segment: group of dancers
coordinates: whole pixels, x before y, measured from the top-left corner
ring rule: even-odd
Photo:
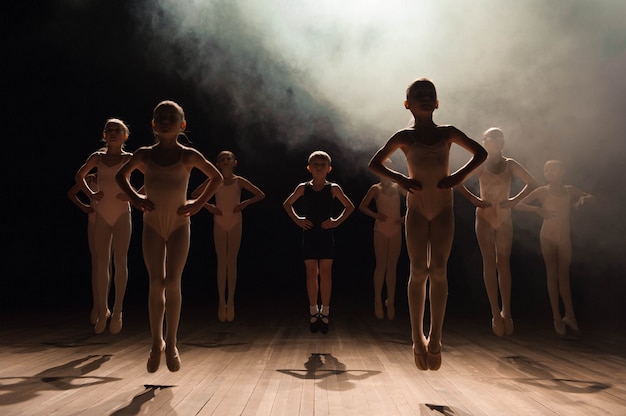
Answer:
[[[436,124],[432,117],[439,104],[434,83],[422,77],[408,86],[404,106],[412,113],[412,124],[392,135],[370,160],[369,167],[381,180],[369,188],[358,209],[374,219],[374,313],[377,318],[395,318],[396,269],[404,232],[410,263],[410,273],[407,290],[415,366],[421,370],[438,370],[442,362],[442,333],[448,293],[447,268],[454,232],[453,191],[458,191],[476,206],[476,234],[482,255],[484,283],[491,308],[493,332],[499,336],[512,335],[510,258],[513,232],[511,208],[533,212],[543,218],[540,238],[555,332],[565,336],[566,328],[578,332],[569,283],[571,251],[569,211],[583,204],[593,196],[563,182],[565,170],[560,160],[547,160],[544,170],[547,185],[538,187],[532,175],[516,161],[503,155],[504,133],[497,127],[484,132],[481,145],[453,126]],[[149,278],[148,305],[152,342],[147,362],[147,372],[157,372],[163,355],[169,371],[178,371],[182,365],[176,343],[181,309],[181,280],[190,245],[190,217],[205,208],[214,216],[214,238],[217,257],[218,320],[233,321],[238,254],[242,232],[242,209],[265,198],[263,191],[247,179],[235,174],[237,159],[232,151],[220,151],[214,165],[196,149],[179,143],[187,124],[182,106],[166,99],[154,107],[152,125],[156,144],[141,147],[131,154],[123,147],[130,134],[127,124],[115,117],[106,121],[103,133],[105,146],[91,154],[75,175],[75,185],[67,192],[70,199],[88,215],[88,239],[92,262],[93,306],[90,319],[96,333],[103,333],[108,321],[110,333],[117,334],[123,327],[122,310],[128,274],[126,259],[131,237],[131,205],[143,213],[142,251]],[[311,332],[328,333],[335,242],[333,232],[356,208],[339,184],[327,180],[332,168],[331,155],[318,149],[310,154],[306,165],[313,179],[298,184],[283,204],[286,213],[302,231],[302,248],[309,305],[308,323]],[[452,143],[469,151],[471,158],[454,173],[450,173],[449,156]],[[408,176],[393,168],[390,157],[399,149],[405,156]],[[190,193],[188,188],[191,169],[202,171],[207,179]],[[143,173],[143,186],[136,189],[129,180],[134,171]],[[512,179],[518,177],[525,185],[516,195],[510,196]],[[476,174],[481,192],[473,193],[465,184]],[[116,292],[112,312],[108,305],[112,275]],[[430,304],[430,322],[425,333],[424,312],[427,296]],[[406,213],[401,215],[401,198],[406,198]],[[343,206],[335,216],[335,199]],[[89,198],[87,203],[77,195],[82,192]],[[564,316],[559,308],[563,301]],[[248,197],[242,200],[242,189]]]

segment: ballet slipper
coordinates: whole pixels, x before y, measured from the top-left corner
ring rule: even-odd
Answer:
[[[170,372],[174,372],[179,371],[181,366],[181,359],[178,350],[175,346],[171,351],[166,349],[165,354],[166,360],[166,364]]]
[[[504,326],[504,335],[505,335],[509,336],[513,334],[514,330],[514,325],[513,321],[511,317],[505,317],[501,312],[500,314],[502,318]]]
[[[424,371],[428,370],[427,356],[427,352],[425,347],[422,344],[422,347],[419,353],[416,350],[415,345],[414,343],[412,350],[413,350],[414,360],[416,367],[420,370]]]
[[[232,305],[227,305],[226,308],[226,320],[230,322],[234,320],[235,314],[234,306]]]
[[[376,318],[381,319],[385,318],[384,317],[384,314],[382,302],[375,302],[374,309],[375,314]]]
[[[498,315],[493,317],[492,320],[492,329],[495,335],[500,337],[504,335],[505,331],[504,321],[501,315],[499,313]]]
[[[220,304],[218,307],[218,319],[221,323],[222,322],[226,321],[226,305],[224,304]]]
[[[565,316],[562,320],[563,324],[567,327],[568,327],[577,335],[581,334],[577,324],[573,321],[566,317]]]
[[[432,352],[430,348],[430,341],[427,348],[427,361],[428,369],[433,371],[437,371],[441,367],[442,361],[441,350],[442,352],[442,347],[443,346],[439,345],[439,351],[437,352]]]
[[[98,315],[98,318],[94,326],[94,330],[96,334],[100,334],[105,331],[107,321],[111,315],[111,313],[109,309],[107,309],[105,314],[102,316]]]
[[[122,318],[122,312],[116,312],[112,314],[111,320],[109,325],[109,329],[111,333],[112,334],[118,334],[121,330],[123,325]]]
[[[558,335],[562,337],[566,335],[566,330],[565,326],[564,321],[563,319],[555,319],[553,323],[554,323],[554,327],[557,334]]]
[[[147,363],[147,370],[149,373],[153,373],[157,371],[160,365],[161,360],[161,356],[165,349],[165,343],[163,342],[160,348],[156,350],[152,347]]]
[[[385,301],[385,305],[387,309],[387,316],[388,320],[393,320],[395,316],[395,307],[393,303],[389,303],[388,299],[386,300]]]

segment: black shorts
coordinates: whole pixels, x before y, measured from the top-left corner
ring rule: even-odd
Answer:
[[[303,231],[302,244],[303,260],[311,259],[334,259],[335,253],[335,247],[334,234],[332,229],[313,228],[313,229]]]

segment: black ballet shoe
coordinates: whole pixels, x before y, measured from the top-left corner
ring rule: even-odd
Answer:
[[[320,314],[319,317],[319,322],[320,332],[323,334],[327,334],[329,330],[329,324],[328,315],[324,315]]]
[[[310,317],[309,328],[311,333],[315,333],[319,332],[320,328],[320,318],[319,314],[311,314]]]

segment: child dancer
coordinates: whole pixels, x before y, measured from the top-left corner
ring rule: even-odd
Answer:
[[[448,290],[447,275],[447,263],[452,245],[454,230],[453,195],[452,188],[459,184],[486,159],[487,153],[484,148],[453,126],[435,124],[432,117],[439,104],[434,84],[430,80],[423,78],[415,81],[407,88],[404,106],[414,115],[412,125],[395,133],[373,157],[369,164],[370,169],[379,176],[389,178],[407,191],[407,207],[405,227],[407,249],[410,261],[410,274],[408,286],[408,298],[412,332],[414,362],[420,370],[437,370],[441,367],[442,334]],[[453,143],[462,147],[472,154],[472,158],[461,168],[451,175],[449,171],[449,151]],[[398,150],[402,150],[406,158],[409,177],[386,167],[383,162]],[[428,338],[424,333],[424,312],[427,290],[427,282],[430,282],[430,325]]]
[[[123,120],[112,118],[105,123],[103,138],[106,143],[106,149],[93,152],[76,174],[75,179],[92,203],[95,213],[95,219],[93,231],[93,240],[96,280],[96,314],[94,329],[98,335],[106,329],[107,320],[111,317],[109,329],[111,333],[116,334],[122,330],[122,311],[128,277],[127,256],[131,235],[131,213],[128,197],[116,183],[115,176],[125,163],[131,158],[132,154],[124,150],[124,145],[129,136],[129,129]],[[115,293],[115,298],[112,317],[108,305],[108,298],[111,276],[111,254],[113,252]],[[86,179],[89,173],[94,170],[97,172],[97,190],[92,189]]]
[[[530,173],[514,160],[503,156],[504,135],[501,129],[493,127],[483,132],[483,145],[488,152],[487,161],[476,169],[475,173],[478,178],[480,187],[480,197],[476,196],[464,184],[455,188],[476,207],[475,230],[483,261],[483,279],[491,308],[492,318],[491,323],[493,332],[498,336],[511,335],[514,330],[510,304],[512,281],[511,277],[510,260],[513,236],[513,227],[510,210],[536,187],[536,182]],[[520,179],[526,184],[514,197],[510,197],[511,183],[514,176]]]
[[[148,305],[152,340],[152,347],[147,363],[147,371],[151,373],[158,371],[162,354],[165,353],[167,368],[173,372],[178,371],[182,365],[176,343],[181,309],[181,280],[190,245],[190,216],[197,213],[222,184],[222,175],[198,150],[179,144],[178,137],[184,132],[186,121],[182,107],[174,101],[167,100],[159,103],[153,111],[152,127],[156,138],[156,144],[138,149],[133,156],[117,175],[117,182],[130,197],[133,204],[144,213],[142,241],[143,254],[150,281]],[[187,191],[190,172],[195,167],[211,180],[197,199],[187,200]],[[129,178],[136,169],[144,174],[144,194],[140,194],[131,187]],[[165,340],[163,333],[164,320],[166,324]]]
[[[402,246],[402,227],[404,223],[404,218],[401,214],[401,196],[405,196],[406,192],[387,177],[381,177],[379,182],[371,186],[359,206],[359,210],[366,215],[375,219],[373,242],[376,263],[373,277],[374,289],[374,309],[375,315],[379,320],[384,318],[382,295],[383,286],[386,285],[387,298],[384,302],[388,319],[393,320],[395,316],[395,293],[397,264]],[[388,158],[384,163],[386,167],[391,168],[392,162]],[[373,200],[377,211],[370,210],[369,206]]]
[[[570,230],[570,213],[572,207],[576,209],[592,198],[591,194],[584,192],[572,185],[563,184],[565,170],[562,162],[557,160],[548,160],[544,166],[544,175],[548,183],[534,190],[518,204],[517,209],[536,213],[543,218],[543,222],[540,233],[540,241],[542,253],[545,262],[548,292],[553,315],[553,322],[556,333],[560,336],[566,335],[566,326],[578,334],[579,330],[574,310],[570,285],[570,267],[572,252]],[[562,299],[565,315],[561,316],[560,305]],[[538,202],[538,206],[532,203]]]
[[[312,181],[300,183],[284,202],[283,207],[291,219],[303,230],[302,239],[302,249],[306,272],[306,285],[309,303],[310,318],[309,323],[310,331],[314,333],[319,331],[325,335],[329,329],[329,314],[332,280],[332,268],[335,244],[333,229],[343,223],[354,210],[354,206],[338,184],[327,181],[326,177],[332,169],[330,155],[322,151],[314,151],[308,158],[307,170],[312,174]],[[334,199],[338,199],[344,208],[338,217],[332,218]],[[293,206],[296,201],[303,197],[304,205],[302,214],[297,213]],[[318,299],[321,299],[321,308],[318,307]]]
[[[221,322],[234,320],[234,299],[237,276],[237,260],[242,234],[242,212],[244,208],[265,198],[265,194],[256,186],[243,177],[233,174],[238,162],[233,152],[229,151],[223,151],[218,154],[216,166],[222,174],[224,179],[223,186],[215,193],[215,204],[205,204],[205,208],[214,215],[214,241],[217,258],[217,283],[219,300],[218,305],[218,318]],[[208,179],[192,193],[192,197],[197,197],[208,184]],[[241,196],[242,189],[250,193],[251,197],[242,201]]]

